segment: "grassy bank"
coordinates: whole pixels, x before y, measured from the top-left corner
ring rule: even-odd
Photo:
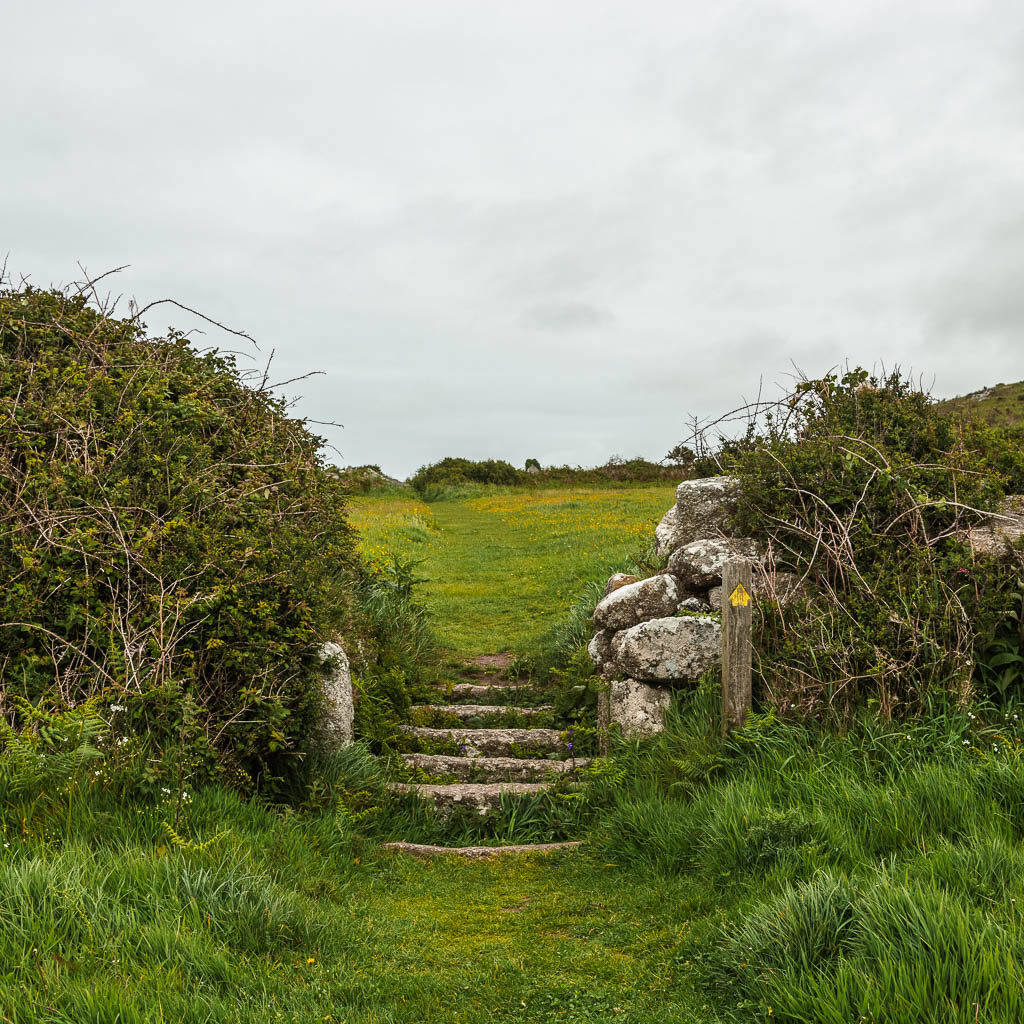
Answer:
[[[553,625],[564,618],[571,603],[590,582],[603,579],[622,566],[631,553],[649,543],[655,526],[674,500],[673,484],[592,490],[465,489],[461,495],[428,504],[412,496],[353,496],[350,500],[352,521],[361,534],[363,554],[380,562],[397,553],[401,558],[422,560],[416,571],[428,580],[420,592],[432,612],[444,644],[459,657],[506,650],[525,655],[535,654]]]
[[[623,745],[577,798],[588,841],[581,852],[547,859],[422,864],[381,850],[376,841],[416,834],[417,817],[382,794],[383,777],[367,778],[352,755],[334,771],[334,789],[318,809],[284,812],[216,790],[196,793],[173,830],[174,803],[125,805],[94,787],[90,769],[70,793],[5,798],[5,844],[0,870],[0,1008],[12,1022],[258,1021],[435,1022],[741,1022],[1016,1022],[1024,1013],[1024,846],[1024,732],[1014,710],[940,710],[928,720],[898,727],[863,721],[843,736],[762,716],[725,742],[716,734],[714,681],[681,699],[668,733],[645,745]],[[509,838],[530,837],[526,821]]]

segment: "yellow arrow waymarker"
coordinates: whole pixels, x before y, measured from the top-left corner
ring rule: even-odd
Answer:
[[[751,598],[750,594],[741,583],[730,594],[729,600],[733,607],[746,606],[750,604]]]

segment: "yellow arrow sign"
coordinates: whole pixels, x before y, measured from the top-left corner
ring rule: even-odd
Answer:
[[[751,596],[742,584],[738,584],[729,596],[729,600],[733,607],[745,607],[751,603]]]

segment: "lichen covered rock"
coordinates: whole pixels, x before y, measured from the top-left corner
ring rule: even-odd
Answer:
[[[610,577],[605,587],[604,596],[607,596],[617,589],[631,584],[637,582],[637,577],[628,573],[615,573]]]
[[[733,477],[719,476],[685,481],[678,485],[671,547],[673,551],[696,540],[733,535],[732,519],[736,511],[741,491],[740,481]]]
[[[683,595],[676,577],[669,574],[662,574],[620,587],[601,600],[593,612],[593,620],[596,627],[607,630],[622,630],[649,619],[670,615],[675,611]]]
[[[329,749],[337,749],[353,742],[353,728],[354,714],[353,693],[349,661],[344,650],[339,644],[331,642],[323,645],[320,652],[324,674],[323,692],[324,696],[324,709],[319,730],[320,744]]]
[[[701,674],[720,660],[721,630],[719,622],[708,616],[659,617],[618,632],[611,640],[616,663],[622,674],[638,681],[695,682]]]
[[[676,550],[671,556],[668,567],[669,571],[678,577],[685,588],[698,590],[719,584],[725,564],[733,558],[741,557],[753,560],[762,556],[757,543],[747,538],[712,539],[696,540]]]
[[[614,674],[616,667],[611,642],[614,636],[614,630],[599,630],[588,644],[588,653],[597,672],[607,678]]]
[[[611,723],[619,725],[622,735],[627,738],[647,737],[664,730],[665,714],[670,702],[670,691],[666,688],[627,679],[610,683],[610,711]]]

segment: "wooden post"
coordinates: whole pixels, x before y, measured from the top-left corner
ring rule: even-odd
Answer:
[[[752,698],[752,566],[748,559],[733,558],[723,567],[722,604],[722,730],[723,735],[732,729],[742,726],[751,707]]]

